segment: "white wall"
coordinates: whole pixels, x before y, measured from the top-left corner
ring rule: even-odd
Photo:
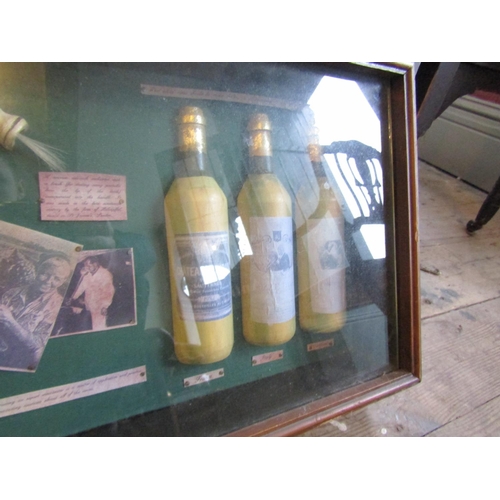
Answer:
[[[434,122],[424,136],[418,140],[419,158],[452,174],[486,191],[490,191],[500,174],[500,104],[491,103],[471,96],[466,96],[457,100],[438,118]]]

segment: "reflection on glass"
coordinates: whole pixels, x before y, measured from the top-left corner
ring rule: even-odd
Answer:
[[[30,100],[35,79],[30,78],[13,87],[11,112],[29,118],[34,135],[68,153],[67,171],[118,174],[127,176],[128,220],[104,224],[70,221],[60,224],[43,224],[39,221],[36,170],[47,167],[18,151],[0,151],[0,217],[96,249],[134,247],[138,325],[112,335],[93,334],[88,341],[90,349],[68,350],[69,356],[59,356],[65,342],[54,341],[51,373],[58,374],[54,384],[66,384],[79,376],[67,366],[86,366],[81,378],[108,373],[119,361],[124,368],[147,365],[147,387],[109,394],[110,408],[123,407],[123,413],[109,411],[102,416],[109,421],[129,414],[173,406],[178,434],[220,434],[261,420],[264,408],[272,416],[297,406],[298,397],[306,403],[390,371],[387,282],[386,241],[382,164],[380,158],[382,138],[378,109],[383,83],[373,80],[357,82],[354,71],[346,80],[284,65],[262,64],[179,64],[131,66],[112,64],[43,65],[42,91]],[[256,197],[258,179],[271,156],[255,145],[252,157],[247,138],[249,117],[266,114],[273,126],[269,134],[273,145],[273,173],[282,186],[277,190],[267,182]],[[253,319],[265,341],[244,342],[244,316],[254,310],[266,317]],[[319,158],[309,158],[307,148],[313,120],[319,131]],[[241,275],[254,285],[254,300],[245,304]],[[299,201],[283,210],[274,209],[282,192]],[[238,194],[249,176],[253,176],[246,205],[238,202]],[[286,335],[267,334],[286,322]],[[295,323],[295,306],[302,307],[302,321]],[[266,363],[254,364],[255,358],[269,355]],[[89,417],[84,426],[96,426],[96,419]],[[265,276],[264,286],[259,285],[257,271]],[[254,268],[244,268],[244,261],[255,262]],[[291,279],[275,285],[287,272]],[[25,391],[24,380],[13,392]],[[257,172],[249,174],[249,162]]]
[[[363,253],[361,257],[365,260],[372,259],[383,259],[386,257],[385,238],[385,226],[382,224],[363,224],[360,229],[359,232],[363,238],[364,242],[368,248],[369,254]],[[356,235],[354,235],[355,239]]]
[[[345,326],[346,314],[345,271],[347,263],[345,256],[344,220],[340,205],[327,177],[322,159],[322,152],[317,129],[313,129],[309,139],[308,152],[318,192],[315,209],[296,231],[299,295],[299,315],[300,325],[306,332],[330,334]],[[307,212],[301,205],[306,196],[299,191],[296,202],[297,210],[302,213]]]
[[[345,220],[347,257],[349,264],[347,271],[347,305],[348,315],[345,327],[341,331],[359,376],[369,366],[375,368],[389,362],[388,345],[387,296],[386,229],[385,224],[383,170],[381,162],[382,140],[381,125],[379,117],[380,93],[381,88],[370,83],[325,76],[320,81],[309,99],[308,104],[315,118],[315,125],[319,128],[324,160],[333,179],[336,192],[340,199]],[[365,335],[359,322],[361,317],[368,318],[370,335]]]
[[[381,144],[380,121],[359,86],[355,81],[325,76],[321,80],[308,102],[315,115],[316,125],[320,131],[320,144],[329,144],[333,142],[352,140],[357,140],[381,152]]]
[[[314,114],[316,124],[320,132],[320,143],[325,144],[344,142],[361,144],[369,147],[380,153],[381,149],[381,139],[380,122],[368,100],[355,81],[348,80],[325,76],[321,80],[308,102],[310,107]],[[361,153],[362,164],[357,164],[354,156],[347,151],[343,152],[339,149],[336,154],[325,154],[325,160],[329,166],[349,212],[353,219],[361,217],[370,217],[372,210],[369,208],[375,204],[383,206],[382,170],[378,158],[367,158]],[[362,168],[365,175],[360,174]]]
[[[332,155],[326,155],[325,157],[326,161],[330,168],[341,192],[354,219],[358,218],[362,215],[369,215],[369,208],[355,179],[350,167],[351,163],[349,164],[347,160],[347,155],[343,154],[337,156]]]
[[[238,246],[239,250],[240,258],[242,258],[247,255],[251,255],[253,254],[252,250],[244,225],[240,216],[238,216],[235,220],[237,227],[236,237],[238,241]]]

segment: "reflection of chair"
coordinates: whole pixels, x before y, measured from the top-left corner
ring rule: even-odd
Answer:
[[[387,312],[387,275],[386,260],[374,254],[374,244],[385,247],[383,188],[381,161],[381,155],[377,150],[358,141],[339,141],[323,147],[323,152],[331,169],[346,203],[345,209],[351,212],[352,217],[346,217],[345,235],[347,255],[351,263],[350,270],[355,287],[366,292],[370,299],[374,303],[385,313]],[[336,157],[334,163],[328,155]],[[377,234],[382,241],[372,241],[377,239]],[[378,230],[373,233],[372,229]]]
[[[377,170],[376,161],[380,166],[381,156],[377,150],[358,141],[335,141],[329,146],[323,147],[323,154],[334,154],[339,172],[350,191],[362,215],[355,219],[355,225],[358,229],[364,223],[384,223],[382,181]],[[341,160],[340,155],[345,155],[345,161]],[[349,166],[349,172],[341,166]],[[370,211],[366,214],[366,205]]]

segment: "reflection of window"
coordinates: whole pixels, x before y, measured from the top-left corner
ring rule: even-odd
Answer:
[[[342,154],[337,157],[334,155],[325,155],[326,162],[330,168],[351,213],[354,219],[358,218],[362,215],[369,216],[369,208],[359,188],[356,184],[354,176],[349,165],[347,165],[347,155]],[[347,185],[344,179],[346,179],[348,184]],[[359,206],[363,212],[363,215],[361,212]],[[358,199],[359,204],[355,201]]]
[[[365,258],[366,261],[370,258],[375,259],[381,259],[386,257],[385,238],[385,224],[363,224],[360,229],[360,232],[369,251],[370,256]]]
[[[251,255],[253,254],[251,246],[242,221],[241,217],[236,217],[235,221],[238,227],[236,234],[236,237],[238,241],[238,245],[240,253],[240,257],[242,258],[246,255]]]
[[[369,158],[366,150],[374,149],[373,156],[377,156],[381,151],[381,137],[380,122],[363,92],[355,81],[324,76],[321,80],[308,102],[313,113],[321,144],[326,145],[337,143],[351,144],[350,148],[355,148],[351,141],[359,143],[365,153],[357,155],[352,149],[349,155],[346,148],[344,153],[340,147],[335,154],[325,154],[324,158],[330,169],[345,203],[345,208],[351,217],[345,216],[350,220],[364,218],[368,224],[358,221],[362,224],[353,236],[363,260],[378,259],[385,258],[385,225],[378,223],[382,221],[380,209],[384,202],[382,168],[378,157]],[[360,157],[363,164],[356,164],[355,155]]]
[[[339,155],[326,154],[325,159],[345,200],[346,203],[354,219],[362,216],[369,217],[371,212],[369,207],[374,204],[383,205],[382,174],[382,170],[379,160],[375,158],[365,161],[370,174],[370,179],[362,179],[354,159],[347,160],[347,154],[337,154]],[[370,190],[366,187],[365,181],[369,181]]]
[[[313,112],[316,126],[319,131],[319,139],[321,144],[325,145],[341,141],[358,141],[381,152],[381,140],[380,121],[363,93],[355,81],[324,76],[307,103]],[[372,186],[377,186],[374,191],[375,200],[371,199],[370,191],[364,187],[366,180],[362,180],[352,158],[347,165],[347,155],[340,154],[335,157],[331,155],[325,155],[325,159],[332,173],[353,218],[370,217],[370,205],[376,204],[383,205],[382,182],[382,170],[378,160],[367,161]]]
[[[381,152],[381,140],[380,121],[373,110],[370,104],[356,82],[354,81],[325,76],[321,80],[308,102],[315,118],[315,125],[319,128],[320,144],[327,144],[338,141],[357,140]]]
[[[204,285],[207,285],[221,281],[225,278],[230,274],[230,268],[218,265],[208,265],[206,266],[200,266],[200,271],[203,281]]]

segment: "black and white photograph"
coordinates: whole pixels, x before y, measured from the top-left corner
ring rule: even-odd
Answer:
[[[51,336],[56,337],[113,329],[137,324],[136,317],[136,305],[133,248],[86,251],[80,253],[79,259],[65,296]]]
[[[78,259],[78,255],[81,245],[15,225],[0,221],[0,370],[34,372],[37,368],[52,330]]]

